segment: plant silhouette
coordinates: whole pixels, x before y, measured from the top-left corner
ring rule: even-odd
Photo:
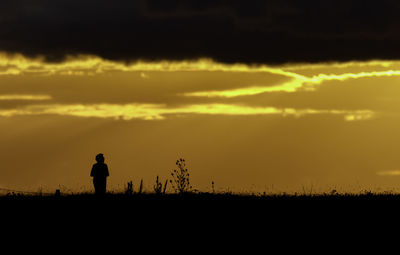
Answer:
[[[126,195],[132,195],[133,193],[133,181],[129,181],[127,184],[127,186],[125,192]]]
[[[189,177],[190,177],[185,161],[183,158],[178,159],[176,162],[177,169],[172,170],[171,177],[172,175],[172,180],[170,180],[171,185],[175,192],[180,193],[180,194],[189,192],[192,190],[192,186],[190,185],[190,181]]]
[[[158,195],[165,194],[168,182],[168,180],[165,181],[164,189],[163,186],[159,178],[159,176],[156,177],[156,182],[154,186],[153,185],[154,192]]]

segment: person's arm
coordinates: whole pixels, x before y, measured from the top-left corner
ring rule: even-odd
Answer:
[[[108,177],[109,175],[109,173],[107,164],[105,164],[105,168],[106,172],[105,170],[105,176]]]
[[[92,177],[94,177],[95,165],[93,165],[92,168],[90,175]]]

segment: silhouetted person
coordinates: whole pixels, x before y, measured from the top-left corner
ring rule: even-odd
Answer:
[[[90,176],[93,177],[93,182],[95,190],[95,194],[101,196],[105,195],[106,191],[106,186],[107,178],[109,175],[108,167],[104,162],[104,157],[101,153],[96,156],[96,161],[98,162],[94,164],[92,168]]]

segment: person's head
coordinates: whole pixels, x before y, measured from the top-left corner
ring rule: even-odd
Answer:
[[[104,157],[102,153],[98,154],[97,154],[95,159],[97,159],[95,160],[99,163],[104,163]]]

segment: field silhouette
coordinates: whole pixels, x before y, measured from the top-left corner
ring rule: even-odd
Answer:
[[[280,195],[252,195],[224,193],[203,193],[199,192],[158,194],[154,192],[127,194],[123,193],[109,193],[100,198],[92,193],[49,195],[9,195],[0,197],[1,217],[13,227],[8,229],[18,234],[27,230],[33,230],[32,235],[48,236],[48,240],[67,240],[72,237],[84,246],[100,250],[104,243],[120,248],[128,249],[133,245],[137,246],[149,243],[161,252],[171,246],[176,246],[177,254],[188,254],[182,250],[188,251],[202,249],[204,253],[217,249],[230,250],[239,247],[245,252],[267,245],[268,250],[301,250],[305,251],[323,244],[338,252],[346,247],[358,248],[360,244],[356,242],[360,237],[364,243],[371,238],[376,242],[381,233],[391,233],[389,229],[397,230],[395,226],[400,212],[400,195],[366,193],[362,194]]]
[[[194,189],[191,185],[189,172],[183,160],[177,160],[177,170],[171,172],[176,179],[167,180],[157,177],[152,191],[144,191],[142,182],[128,181],[124,191],[109,191],[101,196],[93,194],[95,192],[65,193],[58,191],[50,193],[26,193],[9,191],[0,197],[0,216],[13,224],[13,229],[37,229],[41,231],[46,224],[52,227],[45,229],[47,233],[58,233],[66,229],[85,239],[84,233],[90,233],[94,235],[111,234],[117,236],[119,240],[138,240],[147,239],[157,243],[166,240],[174,241],[190,239],[194,241],[209,237],[218,242],[222,236],[249,236],[275,242],[313,239],[313,243],[321,237],[337,238],[336,232],[343,238],[356,234],[365,234],[373,228],[383,228],[396,222],[400,211],[400,195],[396,193],[376,193],[368,191],[357,193],[339,193],[334,190],[328,193],[315,194],[308,192],[290,194],[250,193],[216,192],[213,184],[211,192],[204,192]],[[81,233],[77,233],[76,229],[81,229]]]
[[[243,210],[244,213],[249,212],[253,209],[267,213],[276,212],[278,217],[288,212],[306,213],[313,214],[317,209],[325,210],[325,214],[335,214],[336,210],[367,210],[371,212],[381,206],[388,206],[394,208],[400,206],[400,194],[393,192],[374,192],[366,190],[358,193],[343,193],[333,190],[327,193],[317,193],[311,189],[307,191],[303,186],[303,192],[289,193],[256,193],[252,192],[240,193],[216,191],[214,182],[211,183],[212,190],[208,192],[199,191],[192,186],[189,171],[185,159],[181,158],[176,161],[176,169],[171,170],[169,179],[162,179],[157,176],[151,190],[144,190],[143,179],[138,182],[128,181],[123,191],[106,190],[105,183],[109,173],[102,154],[97,154],[96,159],[97,163],[93,165],[90,175],[93,179],[94,191],[72,192],[63,192],[58,189],[54,192],[44,192],[16,191],[0,188],[3,193],[0,197],[0,203],[4,208],[8,208],[7,204],[12,204],[11,208],[21,206],[31,206],[43,208],[50,207],[56,208],[60,206],[62,212],[75,208],[90,209],[100,205],[106,212],[111,208],[127,210],[140,208],[146,215],[161,208],[165,211],[180,213],[193,208],[192,213],[216,209],[237,212]],[[101,181],[96,180],[96,175],[100,177]]]

